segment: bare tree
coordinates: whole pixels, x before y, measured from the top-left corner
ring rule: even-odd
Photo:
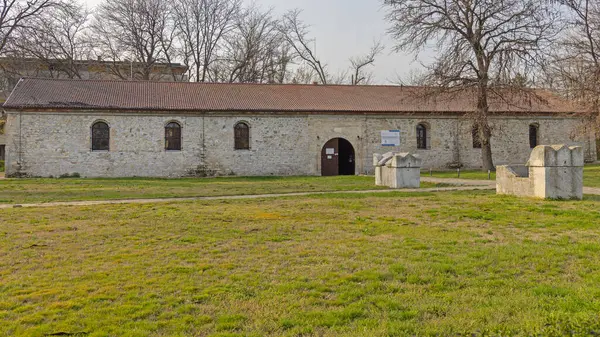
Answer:
[[[403,76],[403,75],[396,73],[394,78],[388,80],[388,81],[397,85],[404,86],[423,86],[427,85],[427,74],[424,70],[416,68],[411,68],[407,74]]]
[[[381,42],[375,42],[367,54],[350,58],[350,68],[333,75],[327,71],[327,66],[318,58],[315,50],[316,46],[311,46],[315,41],[309,38],[309,27],[300,19],[301,11],[296,9],[288,12],[284,15],[280,27],[280,32],[284,39],[291,48],[293,52],[292,62],[300,63],[300,67],[296,68],[297,74],[292,76],[294,82],[302,83],[310,79],[310,83],[315,77],[319,83],[324,84],[332,83],[337,84],[341,84],[348,83],[353,85],[368,84],[372,81],[372,73],[367,71],[367,68],[373,65],[377,56],[385,49]]]
[[[304,65],[300,65],[291,70],[290,77],[290,82],[294,84],[311,84],[315,82],[316,74],[313,68]]]
[[[367,84],[371,83],[372,73],[365,71],[365,67],[366,68],[373,65],[377,56],[384,50],[383,44],[379,41],[374,43],[369,52],[365,55],[351,58],[350,60],[352,72],[351,81],[351,85]]]
[[[113,61],[113,66],[111,70],[113,74],[123,79],[127,79],[133,77],[145,80],[152,79],[152,70],[155,64],[171,58],[172,44],[170,40],[174,35],[170,32],[174,29],[171,19],[170,7],[166,0],[105,0],[98,8],[93,29],[100,48],[100,56]],[[122,61],[136,62],[143,67],[129,67]]]
[[[0,4],[0,54],[2,54],[6,46],[9,42],[16,29],[25,27],[28,21],[43,13],[45,10],[58,4],[57,0],[3,0]]]
[[[525,73],[529,70],[540,60],[540,56],[555,35],[557,14],[546,0],[479,0],[475,1],[459,0],[384,0],[384,4],[389,10],[387,18],[392,24],[389,32],[398,42],[396,49],[418,52],[435,42],[438,47],[438,56],[428,70],[431,82],[447,88],[475,90],[477,101],[472,118],[475,126],[478,130],[482,147],[482,166],[484,170],[494,169],[491,147],[492,130],[489,123],[490,109],[490,94],[502,95],[502,90],[496,90],[498,86],[508,86],[507,78],[515,75],[516,72]]]
[[[281,33],[279,22],[273,18],[270,11],[263,11],[257,7],[250,7],[239,17],[235,29],[227,39],[226,52],[223,60],[228,66],[228,78],[223,80],[230,82],[265,83],[283,83],[290,77],[290,70],[294,57],[289,46]]]
[[[291,47],[294,52],[294,56],[302,61],[314,71],[321,84],[328,84],[328,74],[326,70],[326,65],[319,60],[314,49],[309,45],[315,41],[308,38],[309,28],[300,18],[301,11],[297,9],[288,12],[284,15],[280,26],[280,30],[284,38]]]
[[[192,77],[195,81],[203,82],[209,79],[210,67],[217,58],[218,52],[224,39],[233,30],[241,8],[241,0],[177,0],[174,7],[176,24],[179,33],[180,43],[183,49],[184,63],[190,67]]]
[[[46,71],[44,76],[55,77],[81,78],[82,65],[78,60],[87,59],[91,53],[93,47],[87,34],[89,11],[83,6],[76,3],[63,3],[59,6],[50,7],[43,13],[31,19],[26,27],[19,28],[15,32],[17,38],[12,41],[13,56],[26,59],[33,58],[38,60],[37,64],[45,65]],[[14,70],[31,70],[27,67],[19,66]],[[31,74],[19,74],[23,75],[33,75]]]
[[[334,84],[341,85],[345,84],[354,85],[371,85],[373,78],[373,72],[366,70],[374,65],[376,57],[384,50],[384,46],[379,42],[375,42],[368,53],[358,56],[351,57],[349,60],[350,65],[347,69],[343,69],[334,75],[329,75],[328,82]]]
[[[554,55],[554,61],[549,68],[548,82],[552,87],[561,91],[569,98],[577,100],[586,107],[587,128],[600,133],[600,2],[590,0],[563,0],[559,2],[566,10],[566,18],[567,28],[561,42],[562,47]]]

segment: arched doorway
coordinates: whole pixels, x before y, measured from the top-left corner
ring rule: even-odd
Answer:
[[[321,168],[322,176],[353,175],[355,174],[355,152],[351,143],[345,139],[341,138],[334,138],[327,142],[322,149],[321,158]]]

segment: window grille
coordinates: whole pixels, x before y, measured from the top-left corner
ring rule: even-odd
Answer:
[[[234,128],[234,134],[235,150],[246,150],[250,149],[250,140],[249,127],[245,122],[241,122],[236,124]]]
[[[109,151],[110,147],[110,129],[107,123],[103,122],[97,122],[92,125],[92,151]]]
[[[426,149],[428,148],[427,139],[427,130],[426,126],[422,124],[418,124],[416,129],[417,133],[417,148],[420,149]]]
[[[165,150],[180,151],[181,149],[181,125],[176,122],[171,122],[166,125],[165,130]]]
[[[538,147],[538,126],[534,124],[531,124],[529,127],[529,138],[530,148],[535,148],[537,145]]]

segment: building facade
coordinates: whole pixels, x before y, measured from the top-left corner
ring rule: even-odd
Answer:
[[[1,57],[0,62],[0,100],[5,100],[22,77],[31,77],[65,79],[71,78],[89,80],[134,80],[142,78],[146,75],[150,81],[188,81],[187,66],[176,63],[155,63],[147,70],[146,65],[138,62],[120,61],[84,60],[72,60],[20,58],[13,58]]]
[[[423,160],[423,167],[437,169],[461,167],[481,168],[481,151],[468,113],[469,105],[457,100],[456,95],[426,97],[407,92],[425,90],[405,87],[372,87],[167,83],[96,81],[79,81],[23,79],[4,106],[7,117],[7,147],[6,172],[8,176],[57,176],[76,173],[86,177],[166,177],[232,175],[248,176],[263,175],[308,175],[373,174],[372,154],[392,151],[417,153]],[[535,145],[564,143],[583,146],[587,160],[596,160],[595,136],[578,132],[582,120],[568,111],[570,107],[553,97],[543,99],[549,106],[543,110],[538,104],[527,103],[533,110],[504,111],[498,106],[490,118],[493,129],[492,145],[495,164],[523,163]]]

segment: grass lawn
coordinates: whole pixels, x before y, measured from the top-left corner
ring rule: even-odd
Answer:
[[[0,203],[31,203],[57,201],[153,198],[186,197],[240,195],[288,193],[296,192],[342,191],[386,189],[375,185],[374,177],[362,176],[341,176],[339,177],[258,177],[240,178],[236,177],[218,178],[155,179],[136,178],[108,179],[0,179]],[[422,188],[441,186],[440,184],[422,183]]]
[[[600,165],[589,165],[591,166],[586,166],[584,170],[584,186],[595,187],[600,187]]]
[[[406,194],[400,192],[362,195],[337,194],[257,200],[230,200],[134,205],[115,205],[37,209],[14,208],[0,211],[0,336],[37,336],[78,333],[87,336],[302,336],[511,335],[591,335],[600,332],[600,197],[589,197],[584,201],[545,201],[498,196],[490,192],[458,192]]]
[[[600,187],[600,165],[587,165],[584,169],[584,186],[591,187]],[[474,170],[469,170],[465,171],[461,171],[461,179],[487,180],[488,176],[487,172],[478,171]],[[454,169],[453,171],[434,171],[432,176],[436,178],[458,178],[457,173]],[[429,177],[431,173],[427,170],[423,170],[421,174],[422,177]],[[496,177],[495,172],[491,172],[491,179],[495,181]]]
[[[454,179],[459,177],[456,170],[440,171],[433,171],[430,176],[430,171],[423,169],[421,173],[422,178],[423,177],[446,178],[450,178]],[[476,170],[461,170],[460,175],[460,179],[484,180],[488,180],[488,173]],[[495,180],[496,176],[495,172],[491,172],[491,180]]]

